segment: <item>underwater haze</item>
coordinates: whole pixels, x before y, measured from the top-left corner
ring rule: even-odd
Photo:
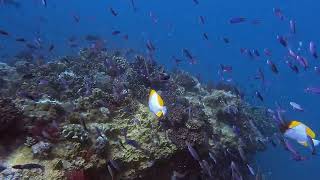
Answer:
[[[317,172],[320,162],[318,147],[320,87],[320,37],[320,2],[313,0],[226,1],[203,0],[39,0],[0,0],[0,175],[0,179],[182,179],[262,179],[271,180],[292,179],[317,179]]]

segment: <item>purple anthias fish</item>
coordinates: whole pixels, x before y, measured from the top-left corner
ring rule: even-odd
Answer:
[[[278,74],[279,72],[277,67],[271,60],[267,60],[267,63],[270,67],[273,73]]]
[[[297,57],[297,55],[293,50],[289,49],[288,55],[290,55],[288,56],[294,59],[298,58]]]
[[[114,174],[112,169],[110,165],[107,165],[107,168],[110,175],[113,180],[114,178]]]
[[[212,159],[213,160],[216,165],[217,163],[217,161],[214,155],[211,151],[209,151],[209,155],[210,159]]]
[[[257,76],[256,74],[255,79],[257,79],[261,80],[262,83],[266,82],[265,81],[265,77],[262,69],[260,67],[258,70]]]
[[[40,79],[38,85],[48,85],[49,83],[49,81],[47,80],[42,79],[41,81]]]
[[[247,157],[246,159],[245,153],[241,145],[238,146],[238,151],[242,160],[245,162],[247,162]]]
[[[80,17],[77,15],[73,15],[73,18],[76,23],[79,23],[80,21]]]
[[[240,130],[237,126],[233,125],[232,128],[233,132],[237,135],[239,136],[240,134]]]
[[[209,38],[207,34],[208,33],[203,33],[203,36],[205,40],[209,40]]]
[[[272,54],[270,50],[271,49],[265,48],[263,51],[266,56],[272,56]]]
[[[196,64],[196,60],[193,56],[190,51],[184,48],[182,51],[184,56],[188,58],[191,65],[192,64]]]
[[[260,54],[258,50],[256,48],[255,50],[254,48],[253,53],[256,57],[260,57]]]
[[[255,94],[258,99],[263,102],[264,100],[264,99],[260,92],[258,91],[256,91]]]
[[[205,24],[205,20],[204,16],[199,16],[200,22],[201,24]]]
[[[120,168],[117,162],[113,160],[109,160],[109,162],[112,166],[113,167],[114,167],[119,173],[121,169]]]
[[[248,164],[247,165],[248,169],[253,177],[254,175],[255,177],[255,172],[253,168]]]
[[[249,49],[245,48],[241,48],[240,50],[241,54],[247,55],[250,59],[254,59],[254,55]]]
[[[309,50],[312,56],[317,59],[318,57],[317,51],[316,50],[316,46],[314,42],[312,40],[309,44]]]
[[[110,11],[113,16],[117,16],[118,14],[111,6]]]
[[[146,44],[147,49],[151,52],[154,52],[156,49],[152,42],[149,40],[148,40]]]
[[[198,5],[199,3],[199,1],[198,0],[194,0],[192,1],[196,4],[194,5]]]
[[[43,6],[47,7],[47,1],[46,0],[42,0],[42,2]]]
[[[200,161],[200,158],[196,151],[189,142],[186,142],[186,143],[188,150],[193,158],[198,161]]]
[[[294,20],[290,20],[289,22],[290,26],[290,32],[293,34],[297,33],[296,32],[296,22]]]
[[[211,168],[209,164],[206,160],[203,160],[200,162],[199,163],[203,171],[204,172],[206,172],[204,173],[210,176],[208,177],[212,177],[212,175]]]
[[[234,17],[230,19],[229,22],[231,24],[235,24],[242,23],[246,21],[246,18],[242,17]]]
[[[288,45],[287,39],[285,37],[278,35],[277,34],[277,39],[282,46],[287,47]]]
[[[296,56],[296,59],[305,70],[307,69],[309,65],[307,59],[302,56],[298,56],[300,55]]]
[[[232,161],[230,166],[232,174],[232,179],[237,180],[243,180],[243,179],[238,168],[234,162]]]
[[[273,13],[274,11],[275,16],[279,17],[281,20],[284,20],[284,16],[282,10],[278,8],[273,8]]]
[[[285,139],[283,139],[284,144],[286,149],[291,152],[292,156],[293,154],[293,159],[296,161],[302,161],[307,159],[305,157],[300,155],[299,152],[296,151],[289,142]]]
[[[320,87],[309,87],[305,89],[305,93],[306,92],[314,94],[320,94]]]
[[[299,73],[299,68],[291,62],[290,61],[286,61],[286,63],[289,67],[290,69],[296,73]]]
[[[220,65],[222,72],[226,72],[231,73],[233,69],[231,65],[226,65],[220,64]]]
[[[116,30],[112,32],[112,35],[117,35],[121,33],[119,30]]]

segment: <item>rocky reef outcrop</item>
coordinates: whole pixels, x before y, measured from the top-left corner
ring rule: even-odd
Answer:
[[[22,63],[16,63],[15,67],[0,65],[0,72],[9,71],[14,71],[14,79],[7,79],[5,72],[1,74],[0,81],[6,81],[5,86],[0,87],[0,111],[1,117],[0,136],[6,131],[13,128],[12,123],[16,121],[23,121],[24,138],[27,142],[22,142],[4,158],[7,169],[0,173],[0,178],[25,177],[33,179],[167,179],[178,174],[186,178],[219,179],[230,179],[230,164],[234,162],[238,165],[243,177],[249,176],[247,166],[252,156],[258,150],[263,150],[268,136],[272,136],[274,129],[268,117],[264,114],[265,110],[261,108],[251,106],[242,100],[241,96],[233,91],[218,89],[208,89],[195,77],[184,71],[167,72],[164,67],[139,55],[134,59],[127,59],[118,54],[106,51],[93,52],[88,49],[83,49],[77,57],[66,57],[38,66],[29,66],[28,71],[24,70]],[[168,111],[164,117],[158,118],[149,111],[147,99],[150,89],[156,89],[165,101]],[[44,167],[45,171],[30,169],[14,169],[15,165],[30,163],[38,164]],[[189,151],[196,152],[200,158],[195,159]],[[10,104],[4,97],[11,97]]]

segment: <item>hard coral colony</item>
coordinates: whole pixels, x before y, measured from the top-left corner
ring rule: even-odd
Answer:
[[[266,127],[270,129],[269,119],[264,116],[263,109],[257,110],[253,113],[254,108],[244,102],[239,95],[231,91],[213,89],[209,90],[196,78],[184,71],[175,71],[168,74],[165,82],[160,82],[158,77],[163,77],[163,67],[153,61],[147,60],[142,56],[138,56],[130,60],[106,50],[92,53],[91,49],[82,49],[78,57],[64,57],[56,61],[45,63],[40,66],[28,65],[29,71],[21,71],[23,62],[17,61],[14,66],[2,65],[1,73],[9,71],[16,75],[16,79],[5,79],[6,86],[0,88],[2,97],[8,97],[0,99],[1,127],[1,141],[14,150],[6,155],[4,162],[5,167],[0,176],[5,179],[9,179],[13,177],[28,177],[32,179],[95,179],[103,178],[124,179],[165,179],[185,173],[183,177],[192,177],[197,176],[207,180],[213,177],[217,179],[228,179],[232,177],[229,171],[230,164],[236,163],[239,176],[246,177],[250,175],[246,168],[250,158],[257,150],[264,150],[268,137],[273,136],[273,131],[267,132],[263,131]],[[44,167],[45,171],[35,171],[31,168],[14,169],[13,166],[32,163]],[[19,143],[13,143],[6,134],[13,134]],[[6,131],[13,124],[21,124],[21,128],[16,128]],[[145,100],[150,91],[149,103]],[[23,78],[29,73],[33,74],[28,78]],[[157,87],[157,92],[152,89]],[[235,126],[238,131],[234,131]]]

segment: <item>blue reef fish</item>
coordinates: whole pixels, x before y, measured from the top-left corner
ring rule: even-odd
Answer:
[[[152,89],[149,95],[149,103],[148,101],[150,111],[155,114],[159,118],[167,114],[167,108],[168,107],[164,106],[164,102],[160,95],[154,90]]]
[[[312,41],[309,43],[309,50],[312,56],[316,59],[318,58],[318,56],[315,43]]]
[[[296,32],[296,22],[294,20],[290,20],[289,22],[290,26],[290,32],[293,34],[297,33]]]
[[[310,148],[314,149],[314,146],[317,146],[319,145],[320,141],[315,139],[316,135],[313,130],[312,130],[304,124],[298,121],[295,121],[295,120],[283,125],[280,127],[280,131],[284,134],[284,138],[285,137],[295,140],[300,144],[306,147],[312,145],[313,147]],[[311,138],[311,142],[309,138],[309,136]]]
[[[264,101],[264,99],[260,92],[258,91],[256,91],[255,94],[257,98],[261,101]]]
[[[301,105],[298,104],[294,102],[290,102],[289,104],[293,107],[294,110],[300,111],[304,111],[304,110]]]

